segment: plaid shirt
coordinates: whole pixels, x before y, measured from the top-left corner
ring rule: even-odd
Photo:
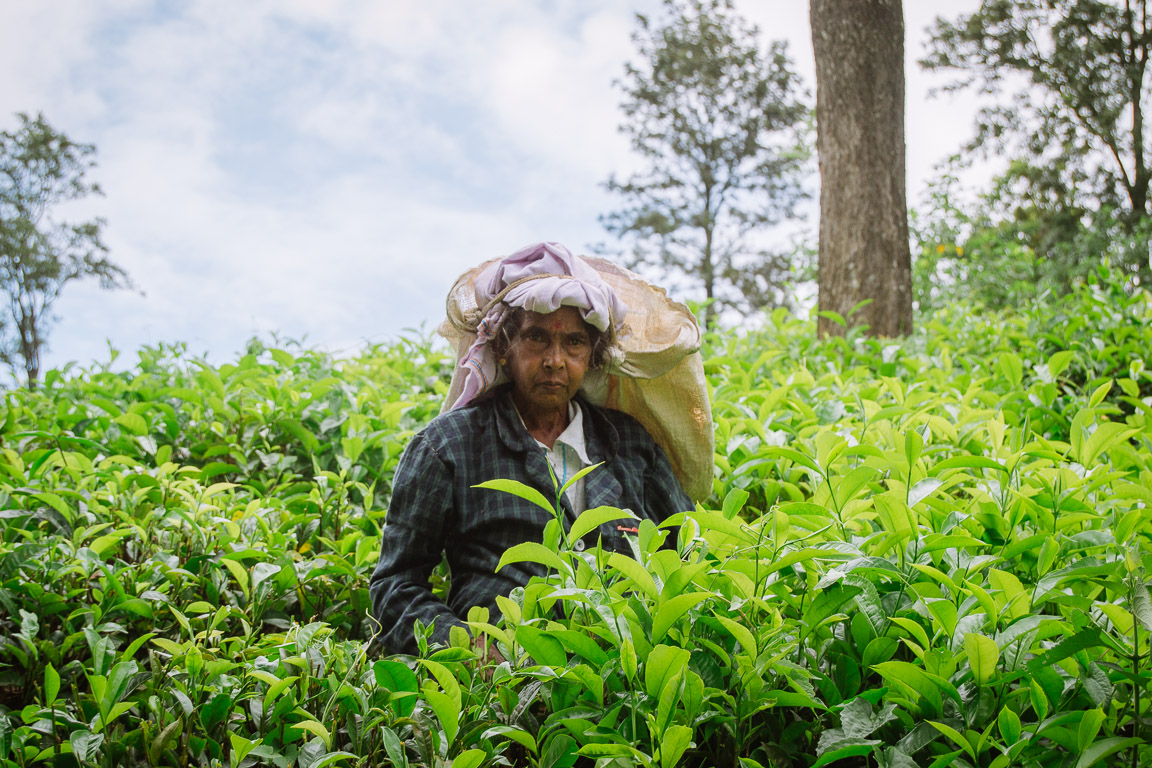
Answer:
[[[390,507],[382,531],[381,554],[370,583],[374,614],[383,627],[382,642],[388,653],[415,653],[414,620],[435,625],[432,639],[446,643],[451,626],[461,623],[471,606],[489,606],[494,617],[500,615],[494,600],[544,571],[534,564],[516,563],[494,572],[506,548],[527,541],[541,541],[550,515],[535,504],[500,491],[471,487],[497,477],[516,480],[539,490],[548,500],[556,497],[544,452],[524,428],[506,386],[489,398],[439,416],[411,440],[396,470]],[[587,451],[593,463],[606,462],[585,477],[586,507],[611,506],[630,509],[637,515],[657,522],[694,506],[675,477],[665,454],[638,422],[622,412],[596,407],[581,399]],[[444,552],[451,571],[451,586],[447,605],[432,596],[429,577]],[[585,546],[595,546],[598,537],[606,550],[629,550],[614,522],[586,535]],[[569,524],[574,516],[566,498],[562,501]]]

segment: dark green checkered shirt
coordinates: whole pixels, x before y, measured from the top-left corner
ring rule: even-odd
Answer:
[[[550,514],[536,505],[504,492],[471,487],[496,478],[514,479],[535,488],[550,500],[556,498],[544,452],[526,430],[513,405],[507,385],[488,398],[439,416],[411,440],[396,470],[391,503],[382,532],[381,555],[370,584],[374,613],[382,626],[382,644],[389,653],[412,653],[416,651],[413,629],[415,619],[434,625],[433,640],[446,642],[451,625],[460,624],[471,606],[489,606],[494,618],[500,615],[494,601],[543,571],[525,562],[494,571],[505,549],[518,543],[541,540]],[[586,507],[616,506],[657,522],[694,507],[675,477],[665,453],[633,417],[581,401],[587,452],[593,463],[606,462],[585,477]],[[447,605],[432,596],[429,577],[444,552],[451,570],[451,587]],[[617,524],[606,525],[584,537],[589,548],[599,539],[606,550],[628,550]],[[562,500],[569,523],[574,515],[566,499]]]

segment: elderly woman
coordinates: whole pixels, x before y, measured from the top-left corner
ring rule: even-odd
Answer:
[[[549,515],[537,505],[509,494],[473,487],[487,480],[507,477],[535,488],[547,498],[555,498],[553,479],[561,486],[586,466],[603,463],[569,488],[561,502],[568,525],[585,509],[606,505],[629,509],[639,516],[658,522],[692,507],[664,453],[637,421],[624,413],[595,406],[580,395],[586,372],[605,365],[625,309],[596,272],[556,243],[528,247],[490,266],[477,280],[478,294],[490,297],[474,343],[459,364],[468,373],[460,400],[415,436],[402,457],[395,476],[391,503],[382,533],[381,555],[370,585],[375,617],[381,622],[383,644],[389,652],[412,653],[416,650],[413,628],[416,618],[433,627],[432,640],[446,643],[452,626],[461,625],[471,606],[487,606],[498,616],[495,601],[540,571],[520,562],[495,571],[504,550],[520,542],[541,540]],[[625,531],[613,523],[574,543],[577,551],[600,543],[606,550],[623,550]],[[433,595],[428,577],[445,554],[451,570],[451,586],[446,605]]]

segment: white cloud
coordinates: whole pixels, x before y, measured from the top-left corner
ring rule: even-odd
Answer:
[[[599,185],[610,173],[636,162],[618,131],[620,92],[611,85],[632,57],[633,11],[659,12],[657,0],[452,1],[294,0],[157,2],[153,0],[60,0],[52,3],[4,3],[0,8],[0,67],[22,76],[0,79],[0,125],[9,126],[12,112],[43,110],[51,122],[77,140],[95,142],[105,198],[88,202],[79,210],[107,217],[110,255],[130,272],[147,296],[74,285],[61,300],[49,363],[103,356],[105,337],[127,351],[143,343],[182,340],[225,360],[253,333],[281,332],[320,344],[346,347],[364,338],[379,340],[410,326],[437,324],[448,285],[464,268],[537,239],[558,239],[578,250],[605,237],[595,218],[614,204]],[[738,1],[767,37],[788,36],[799,69],[812,87],[806,3]],[[915,178],[940,157],[941,120],[920,105],[918,74],[909,68],[909,171]],[[904,4],[909,20],[931,7],[953,12],[945,0]],[[963,131],[967,120],[950,120],[949,130]]]

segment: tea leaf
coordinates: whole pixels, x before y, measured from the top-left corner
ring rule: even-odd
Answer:
[[[551,514],[555,516],[555,510],[552,504],[536,489],[514,480],[508,479],[495,479],[478,484],[473,487],[497,490],[511,494],[537,505]]]
[[[935,721],[929,721],[930,725],[938,730],[959,746],[967,753],[974,763],[977,762],[976,754],[971,745],[963,735],[953,728],[943,723]]]
[[[614,551],[608,558],[607,565],[612,569],[619,571],[649,597],[655,600],[659,596],[659,591],[652,577],[644,567],[634,559]]]
[[[1105,714],[1102,709],[1097,708],[1092,710],[1085,711],[1079,725],[1077,739],[1078,751],[1083,755],[1088,747],[1094,742],[1102,724],[1105,718]]]
[[[48,663],[45,668],[44,697],[44,705],[50,707],[54,704],[60,689],[60,677],[51,663]]]
[[[994,640],[975,633],[967,633],[964,638],[964,646],[975,681],[980,685],[985,685],[995,673],[999,657],[999,648]]]
[[[567,662],[567,656],[561,643],[558,639],[532,625],[524,624],[517,627],[515,633],[515,639],[529,654],[536,664],[558,667],[564,667]]]
[[[713,595],[707,592],[693,592],[676,596],[666,601],[661,605],[653,619],[652,631],[651,635],[653,642],[659,642],[663,638],[672,625],[688,612]]]
[[[487,758],[487,754],[482,750],[476,749],[470,749],[463,752],[454,759],[451,764],[451,768],[478,768],[484,763]]]
[[[1021,722],[1019,717],[1010,707],[1003,707],[1000,711],[997,717],[997,726],[1006,744],[1010,747],[1019,741],[1021,734]]]
[[[691,728],[683,725],[673,725],[666,729],[661,739],[659,752],[661,768],[674,768],[678,763],[680,759],[691,744],[693,732]]]
[[[1083,752],[1075,764],[1075,768],[1087,768],[1110,756],[1127,749],[1135,747],[1143,743],[1142,739],[1134,738],[1111,737],[1094,743]]]
[[[623,510],[612,507],[597,507],[583,511],[572,524],[569,530],[569,538],[574,541],[579,538],[607,523],[623,519],[636,519],[636,515],[629,510]]]
[[[670,680],[687,665],[691,654],[685,649],[660,644],[653,647],[645,663],[645,689],[650,697],[658,698]]]
[[[426,702],[435,714],[443,729],[449,745],[455,742],[457,732],[459,728],[460,708],[458,701],[452,697],[435,689],[429,681],[424,687],[422,692]]]
[[[570,566],[558,554],[536,542],[525,542],[511,547],[505,551],[496,568],[497,572],[509,564],[521,562],[530,562],[542,564],[558,572],[571,577],[572,573]]]

